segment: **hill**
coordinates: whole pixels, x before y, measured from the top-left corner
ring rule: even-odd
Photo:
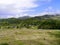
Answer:
[[[31,18],[30,16],[24,16],[22,17],[17,18],[22,20],[26,19]]]
[[[59,19],[60,15],[42,15],[44,16],[40,16],[32,17],[27,16],[16,18],[12,18],[4,19],[0,19],[0,28],[30,28],[43,29],[60,29],[60,20]]]
[[[54,14],[56,15],[51,14],[53,15],[46,14],[42,16],[36,16],[33,18],[40,19],[56,19],[54,18],[58,19],[58,16],[60,19],[60,14]]]

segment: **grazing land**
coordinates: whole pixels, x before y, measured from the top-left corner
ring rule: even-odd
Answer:
[[[45,30],[41,29],[28,29],[25,28],[21,29],[0,29],[0,45],[60,45],[60,30],[49,30],[43,29]]]

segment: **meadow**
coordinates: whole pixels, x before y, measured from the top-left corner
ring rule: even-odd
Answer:
[[[0,45],[60,45],[60,30],[54,30],[50,29],[52,30],[40,29],[28,29],[25,28],[21,29],[0,29]]]

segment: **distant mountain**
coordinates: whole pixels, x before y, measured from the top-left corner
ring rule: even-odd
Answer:
[[[39,29],[60,29],[60,15],[55,14],[57,15],[51,15],[47,14],[42,16],[37,16],[33,17],[27,16],[16,18],[10,18],[6,19],[8,18],[4,19],[0,19],[0,29],[1,27],[6,28],[14,28],[16,25],[16,28],[32,28],[36,29],[34,28]]]
[[[28,16],[25,16],[17,18],[5,18],[5,19],[9,20],[13,19],[12,20],[16,19],[19,20],[17,19],[21,20],[30,19],[30,18],[32,19],[36,19],[40,20],[45,19],[60,19],[60,14],[46,14],[42,16],[39,16],[32,17]],[[4,18],[2,19],[4,20]],[[1,22],[1,18],[0,20]]]
[[[51,15],[47,14],[42,16],[37,16],[33,17],[33,18],[41,20],[42,19],[60,19],[60,14]]]
[[[23,19],[21,20],[27,19],[32,17],[29,16],[24,16],[22,17],[17,18],[19,19]]]

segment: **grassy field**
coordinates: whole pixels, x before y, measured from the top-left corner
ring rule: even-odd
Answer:
[[[60,45],[60,30],[45,30],[39,29],[41,30],[33,29],[35,30],[31,29],[0,29],[0,45]]]

